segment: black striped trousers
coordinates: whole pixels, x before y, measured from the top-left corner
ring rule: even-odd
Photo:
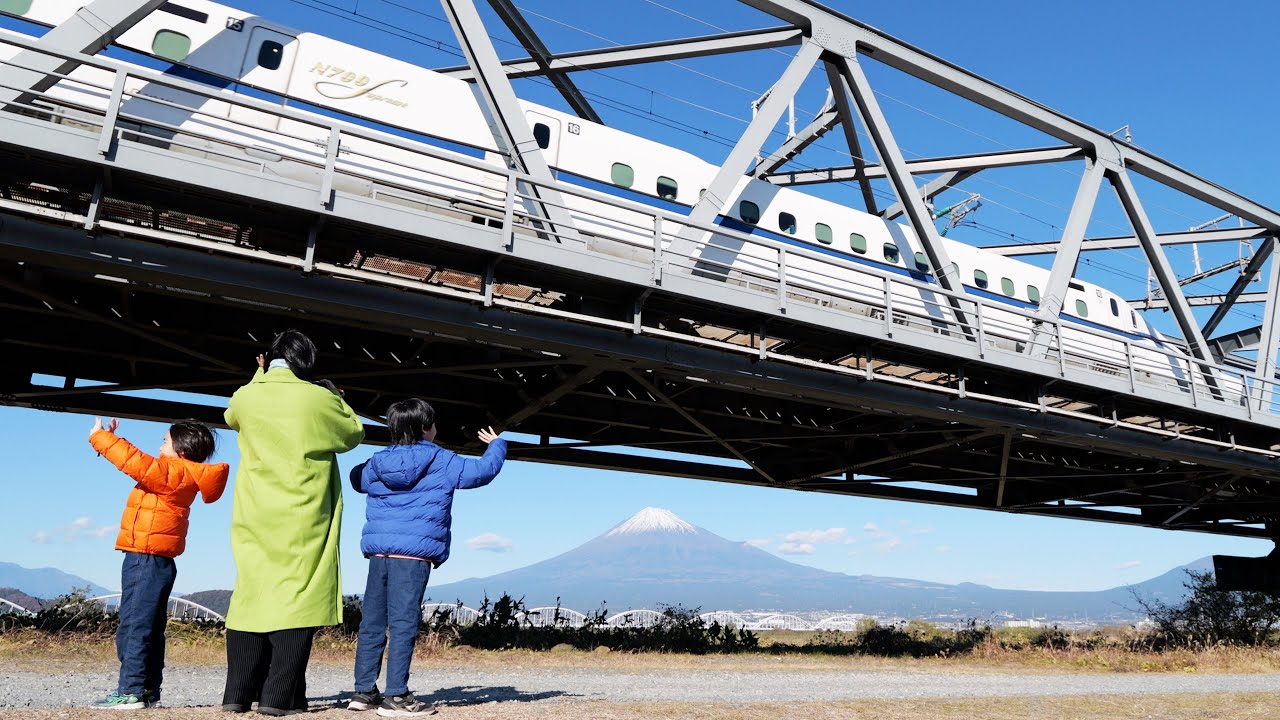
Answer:
[[[226,643],[228,666],[227,681],[223,699],[224,710],[247,711],[253,702],[258,702],[258,711],[267,715],[307,709],[305,675],[316,627],[283,630],[266,633],[253,633],[227,629]]]

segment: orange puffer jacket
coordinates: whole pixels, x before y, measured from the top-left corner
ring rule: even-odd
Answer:
[[[198,463],[180,458],[154,457],[142,451],[126,440],[104,430],[99,430],[90,435],[90,442],[96,451],[138,483],[128,497],[115,549],[174,558],[184,551],[189,522],[190,507],[199,491],[205,503],[212,503],[222,495],[228,481],[229,467],[226,463],[210,464]]]

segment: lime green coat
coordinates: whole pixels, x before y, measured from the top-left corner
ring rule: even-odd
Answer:
[[[289,369],[280,368],[258,372],[248,384],[235,391],[224,417],[228,425],[237,432],[241,458],[235,479],[231,539],[237,578],[226,621],[227,628],[248,632],[269,632],[286,629],[333,625],[341,622],[339,543],[342,506],[340,477],[336,454],[354,449],[364,438],[362,422],[340,396],[295,376]]]

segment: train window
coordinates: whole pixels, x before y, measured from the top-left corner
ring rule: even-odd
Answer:
[[[186,59],[191,49],[191,40],[188,36],[169,30],[160,30],[154,36],[152,46],[152,52],[159,57],[170,61],[179,62]]]
[[[202,12],[171,2],[166,2],[158,10],[201,23],[206,23],[209,17],[207,13]],[[0,0],[0,10],[3,10],[6,4],[4,0]],[[26,4],[30,5],[30,1]]]
[[[1077,299],[1075,302],[1076,312],[1077,315],[1082,318],[1088,317],[1088,307],[1085,301],[1081,299]]]
[[[678,193],[678,185],[677,181],[671,178],[663,176],[659,176],[656,183],[657,195],[664,200],[674,201]]]
[[[900,258],[900,254],[897,246],[893,243],[884,243],[882,250],[883,250],[884,259],[890,263],[898,263]]]
[[[1029,301],[1033,304],[1039,305],[1041,297],[1039,289],[1033,285],[1027,285],[1027,296]]]
[[[1110,308],[1113,316],[1119,317],[1119,312],[1118,305],[1115,299],[1111,297],[1110,302]]]
[[[949,267],[950,275],[958,280],[960,277],[960,269],[957,263],[952,263]]]
[[[283,57],[283,45],[277,41],[267,40],[262,43],[259,49],[258,58],[258,65],[269,70],[277,70],[281,65]]]
[[[634,170],[628,165],[620,163],[613,163],[611,171],[611,181],[616,185],[627,188],[633,187],[634,179]]]
[[[849,237],[850,249],[854,252],[860,254],[865,254],[867,250],[867,242],[865,237],[858,233],[851,233]]]
[[[979,269],[974,269],[974,286],[980,289],[987,289],[989,285],[988,276],[986,272]]]
[[[0,0],[0,12],[8,13],[19,16],[23,15],[29,11],[32,5],[32,0]]]
[[[797,219],[793,214],[785,212],[780,212],[778,218],[778,224],[780,229],[784,232],[793,235],[797,232]]]
[[[1131,310],[1131,323],[1135,328],[1139,327],[1138,322],[1136,316],[1136,311]]]
[[[534,138],[541,149],[549,149],[551,138],[551,130],[549,126],[543,123],[535,123],[532,129]]]
[[[760,219],[760,211],[758,206],[753,202],[744,200],[739,203],[739,216],[742,221],[751,225],[757,225]]]
[[[921,272],[930,272],[930,266],[926,255],[922,252],[915,252],[915,259],[916,269]]]
[[[1016,295],[1016,287],[1012,279],[1006,277],[1001,279],[1001,290],[1004,295],[1012,297]]]
[[[833,233],[830,226],[822,223],[817,223],[815,226],[815,237],[820,243],[830,245],[833,241]]]

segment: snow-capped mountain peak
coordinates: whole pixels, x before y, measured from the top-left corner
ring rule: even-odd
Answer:
[[[665,509],[649,507],[640,511],[624,522],[608,532],[605,537],[620,535],[653,532],[667,532],[685,534],[697,534],[698,530],[695,526],[683,520],[670,511]]]

